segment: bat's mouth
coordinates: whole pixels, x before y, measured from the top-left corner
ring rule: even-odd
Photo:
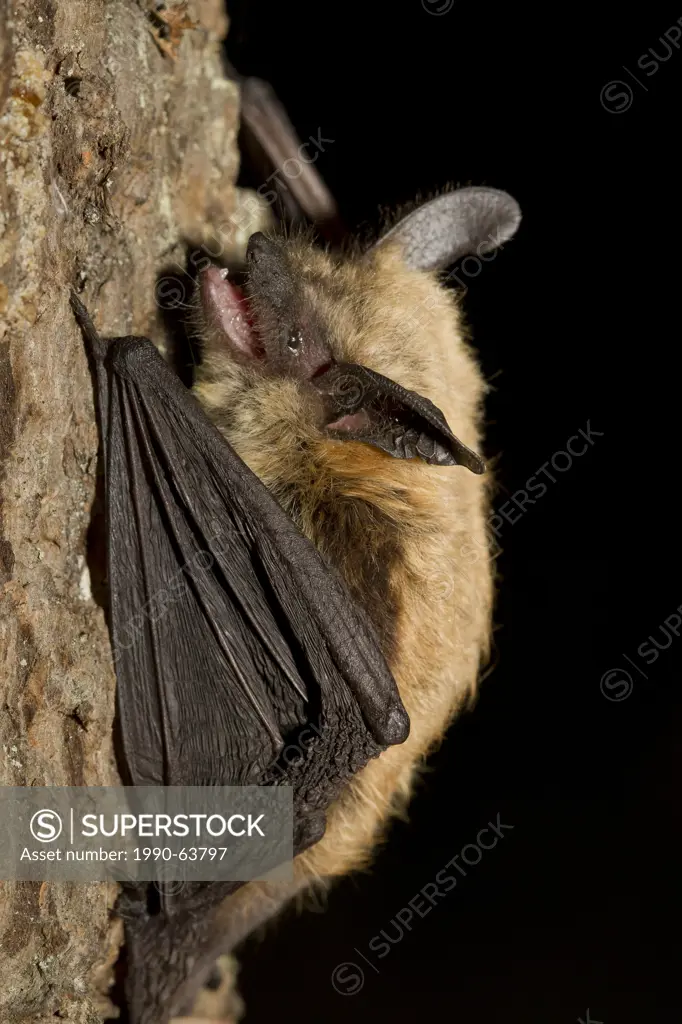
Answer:
[[[204,312],[211,324],[225,335],[230,347],[238,357],[250,360],[265,360],[265,348],[254,324],[254,320],[250,305],[240,286],[229,279],[227,269],[214,266],[203,272],[201,276],[201,300]]]

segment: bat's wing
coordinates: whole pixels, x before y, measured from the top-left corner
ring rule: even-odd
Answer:
[[[117,675],[117,705],[126,771],[132,784],[201,785],[290,784],[294,792],[295,854],[322,838],[325,811],[346,781],[385,747],[406,739],[410,723],[368,617],[353,601],[340,577],[328,566],[212,424],[148,339],[128,338],[105,342],[98,336],[82,303],[72,294],[72,305],[94,359],[105,466],[111,635]],[[177,897],[161,897],[161,914],[149,910],[144,886],[127,888],[118,908],[126,920],[128,1010],[132,1024],[165,1024],[176,1005],[187,1004],[216,955],[211,933],[212,910],[241,882],[188,883]],[[306,726],[308,735],[294,757],[277,762],[278,750]]]
[[[347,234],[334,199],[314,164],[319,154],[308,152],[309,143],[302,143],[283,106],[269,83],[253,76],[242,76],[230,63],[226,62],[227,73],[241,86],[241,150],[245,159],[250,163],[261,188],[267,183],[269,193],[275,192],[280,200],[285,218],[291,223],[307,220],[315,224],[322,235],[330,242],[339,242]]]
[[[324,810],[342,784],[380,750],[407,737],[409,722],[371,623],[350,597],[344,585],[225,440],[147,339],[125,338],[106,344],[99,339],[76,296],[71,301],[95,354],[105,455],[111,635],[116,665],[118,714],[126,767],[132,784],[217,785],[268,783],[279,748],[300,728],[314,722],[317,734],[302,757],[278,777],[294,786],[295,806],[312,814]]]

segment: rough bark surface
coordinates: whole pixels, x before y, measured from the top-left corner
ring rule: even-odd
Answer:
[[[96,553],[87,541],[95,492],[97,440],[91,382],[82,340],[68,306],[69,287],[77,286],[104,334],[144,334],[161,343],[164,321],[155,299],[159,278],[173,266],[181,279],[188,246],[215,238],[218,223],[224,240],[235,213],[237,92],[221,66],[220,42],[227,28],[222,0],[204,0],[165,9],[165,26],[143,0],[0,0],[0,785],[117,785],[111,738],[115,686],[105,619],[97,600]],[[119,924],[111,918],[114,886],[0,882],[0,1021],[7,1024],[61,1020],[92,1024],[107,1015],[104,993],[121,939]]]

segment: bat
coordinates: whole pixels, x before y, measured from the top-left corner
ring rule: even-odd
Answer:
[[[309,889],[369,864],[392,816],[406,804],[421,763],[443,736],[455,713],[474,697],[480,668],[488,657],[492,598],[492,575],[487,526],[489,477],[478,454],[485,384],[466,339],[459,298],[443,285],[439,271],[469,254],[486,260],[518,230],[521,214],[517,203],[507,193],[475,186],[446,193],[403,215],[368,251],[353,246],[345,255],[315,248],[304,234],[287,240],[254,236],[249,243],[247,284],[243,291],[233,286],[224,270],[212,267],[201,274],[197,330],[204,352],[193,389],[210,417],[329,564],[338,568],[356,601],[372,619],[410,721],[410,735],[403,744],[388,748],[356,774],[329,809],[325,836],[295,860],[295,881],[285,886],[253,881],[228,897],[213,913],[214,954],[228,953],[296,897],[300,903]],[[340,377],[334,409],[323,406],[336,373]]]
[[[94,364],[106,482],[111,633],[117,672],[117,711],[125,780],[137,784],[286,784],[294,788],[296,872],[293,884],[221,883],[187,885],[179,898],[127,885],[117,907],[126,922],[128,1012],[132,1024],[149,1024],[192,1012],[200,987],[211,983],[213,963],[314,878],[335,876],[365,861],[398,796],[406,796],[417,761],[446,727],[486,652],[489,588],[480,485],[449,485],[450,466],[462,465],[478,480],[486,467],[479,455],[453,433],[444,414],[430,398],[444,381],[459,390],[461,431],[475,445],[481,382],[461,337],[458,308],[437,283],[436,272],[465,255],[492,251],[515,233],[520,215],[515,201],[494,189],[468,188],[445,194],[404,216],[369,252],[356,251],[348,258],[314,249],[305,233],[286,241],[256,233],[249,242],[246,292],[233,286],[224,268],[213,267],[201,274],[197,319],[204,355],[192,397],[145,338],[101,340],[77,295],[71,301]],[[477,570],[458,594],[474,642],[468,658],[454,659],[465,676],[454,682],[440,663],[454,643],[437,643],[423,627],[430,601],[428,559],[415,555],[421,537],[433,558],[447,552],[458,533],[478,541]],[[242,142],[261,177],[299,151],[295,131],[269,84],[228,69],[242,90]],[[336,244],[345,230],[333,199],[315,168],[297,161],[305,173],[279,186],[283,216],[289,225],[311,220],[325,240]],[[429,665],[420,675],[428,712],[414,696],[407,662],[416,645],[424,647]],[[289,750],[312,722],[316,738],[295,760],[278,761],[286,737]],[[168,593],[172,579],[172,603],[162,618],[139,615],[151,596]],[[435,544],[439,502],[462,498]],[[410,737],[403,692],[417,726]],[[196,554],[209,555],[211,571],[196,560]]]
[[[437,271],[467,254],[489,252],[515,234],[519,207],[505,192],[473,187],[446,193],[408,213],[370,249],[345,256],[313,247],[304,235],[287,239],[257,233],[248,241],[246,286],[239,290],[222,267],[209,267],[199,278],[199,313],[204,354],[192,395],[144,337],[102,341],[77,295],[70,298],[94,365],[105,474],[111,638],[116,660],[117,708],[126,780],[133,784],[201,785],[284,784],[294,788],[296,874],[294,883],[196,883],[151,905],[147,891],[129,886],[118,904],[126,925],[129,972],[127,995],[131,1024],[158,1024],[189,1012],[215,961],[313,877],[331,878],[365,862],[398,797],[407,795],[416,764],[441,734],[474,681],[487,641],[489,579],[483,523],[484,493],[477,421],[482,382],[461,335],[457,302],[438,282]],[[459,539],[478,539],[482,550],[473,585],[459,589],[460,610],[434,603],[428,566],[438,573],[453,560]],[[317,734],[294,761],[277,762],[285,741],[313,723]],[[140,617],[140,609],[173,579],[173,600],[160,618]],[[465,638],[470,649],[454,663],[462,677],[453,679],[445,663]],[[210,553],[210,567],[187,573],[201,551]],[[373,792],[372,802],[357,801],[364,788]]]
[[[426,565],[446,566],[460,533],[469,539],[482,529],[484,462],[476,452],[478,404],[482,387],[471,355],[461,339],[456,302],[439,284],[436,271],[468,253],[490,251],[511,237],[519,224],[518,206],[505,192],[471,187],[442,195],[406,215],[368,251],[344,256],[313,248],[304,236],[286,240],[257,233],[248,242],[246,287],[238,290],[223,268],[211,267],[200,275],[199,306],[204,353],[193,396],[146,338],[101,339],[76,294],[70,299],[94,363],[105,473],[111,637],[116,659],[118,715],[126,779],[133,784],[203,785],[284,784],[294,787],[296,881],[278,893],[265,883],[196,883],[150,907],[148,893],[129,887],[120,901],[130,965],[127,994],[131,1024],[159,1024],[190,1011],[214,961],[313,876],[332,877],[364,861],[397,796],[406,793],[417,761],[440,734],[475,677],[487,641],[488,571],[485,556],[477,570],[480,594],[459,597],[471,606],[462,624],[450,613],[434,617]],[[451,680],[442,663],[465,634],[475,639],[462,679]],[[296,760],[277,763],[285,740],[313,723],[317,735]],[[174,579],[174,594],[166,614],[153,620],[138,614],[148,599]],[[349,829],[352,787],[379,786],[373,805],[358,806]],[[211,567],[183,573],[201,551],[211,554]],[[434,398],[453,409],[459,440]],[[426,662],[419,677],[411,660],[420,649]],[[438,638],[445,625],[454,635]]]

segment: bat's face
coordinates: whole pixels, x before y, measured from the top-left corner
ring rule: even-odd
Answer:
[[[450,404],[451,396],[433,383],[451,362],[457,342],[459,316],[455,302],[430,273],[407,268],[397,246],[387,246],[368,255],[335,256],[315,248],[306,239],[284,240],[255,234],[247,249],[247,280],[244,289],[237,288],[217,266],[203,272],[200,285],[204,361],[197,387],[199,397],[243,458],[276,490],[267,453],[285,452],[288,470],[303,451],[309,457],[330,452],[330,446],[370,437],[373,430],[386,436],[388,420],[401,437],[415,420],[415,408],[378,394],[349,376],[333,371],[358,363],[398,383],[402,396],[414,391],[437,404]]]
[[[250,362],[265,373],[292,377],[307,383],[334,362],[331,328],[321,311],[317,299],[329,275],[322,260],[302,260],[300,247],[267,237],[259,231],[250,238],[247,249],[248,285],[246,297],[226,280],[223,271],[213,267],[203,274],[202,295],[205,313],[222,332],[237,357]]]
[[[286,240],[253,234],[247,248],[248,279],[244,293],[234,287],[220,268],[210,268],[201,275],[200,298],[204,359],[197,378],[196,394],[244,460],[283,501],[287,491],[309,487],[312,473],[323,474],[335,462],[335,473],[354,476],[340,464],[362,464],[361,477],[379,479],[387,474],[385,454],[360,452],[371,445],[396,458],[439,465],[463,464],[478,474],[484,469],[481,460],[465,446],[475,444],[482,382],[461,334],[459,308],[452,294],[439,285],[436,272],[466,255],[486,253],[513,237],[521,219],[518,205],[506,192],[473,186],[441,194],[401,218],[369,251],[340,256],[318,250],[304,237]],[[418,477],[406,474],[419,487]]]

